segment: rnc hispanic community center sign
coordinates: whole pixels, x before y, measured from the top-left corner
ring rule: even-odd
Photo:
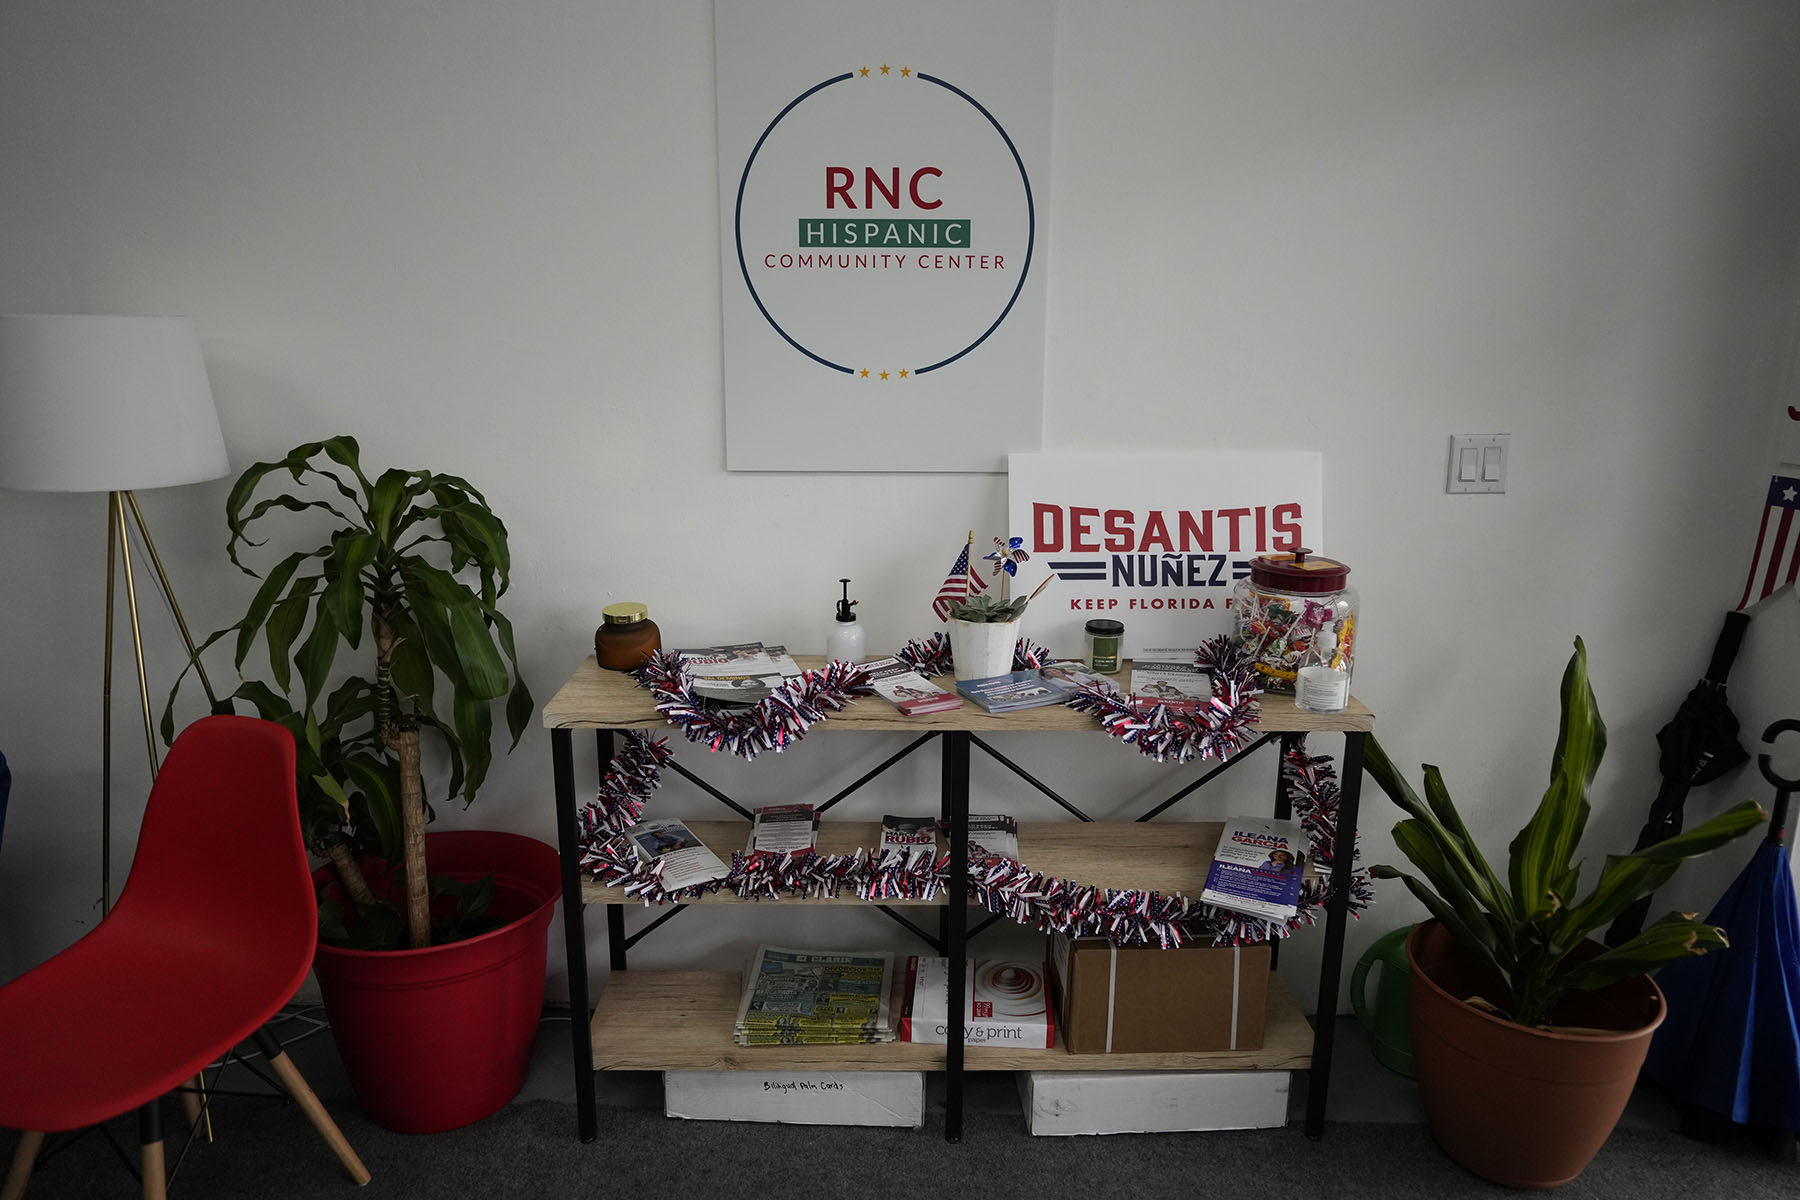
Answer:
[[[1191,648],[1233,628],[1236,583],[1248,575],[1255,556],[1303,548],[1325,554],[1322,513],[1322,457],[1314,451],[1192,452],[1188,453],[1052,453],[1012,455],[1009,466],[1009,535],[1023,537],[1032,560],[1019,573],[1036,581],[1048,573],[1056,576],[1026,613],[1025,632],[1057,653],[1079,654],[1085,621],[1100,616],[1124,623],[1123,654],[1133,658],[1146,648]]]
[[[1040,446],[1044,332],[1045,221],[1051,70],[1051,9],[1047,0],[952,3],[804,3],[797,0],[717,0],[715,5],[727,462],[732,470],[1002,471],[1008,453]]]

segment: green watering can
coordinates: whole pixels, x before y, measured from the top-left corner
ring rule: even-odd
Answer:
[[[1354,1013],[1368,1034],[1374,1057],[1387,1068],[1409,1078],[1415,1075],[1410,1032],[1410,973],[1405,946],[1414,925],[1392,930],[1376,940],[1356,963],[1350,982],[1350,998]],[[1368,977],[1372,967],[1380,966],[1374,1003],[1370,1004],[1367,997]]]

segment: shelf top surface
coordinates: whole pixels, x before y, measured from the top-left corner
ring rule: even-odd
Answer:
[[[991,715],[970,702],[950,712],[905,717],[880,697],[871,695],[856,701],[814,729],[845,731],[1099,732],[1096,720],[1061,704]],[[542,710],[543,724],[549,728],[620,728],[667,729],[667,722],[655,711],[649,692],[624,673],[604,670],[589,655]],[[1261,732],[1371,731],[1375,715],[1353,696],[1343,712],[1317,715],[1297,708],[1291,695],[1264,693],[1256,729]],[[826,660],[820,656],[795,656],[802,669],[818,669]],[[1128,677],[1129,661],[1121,663],[1120,677]]]

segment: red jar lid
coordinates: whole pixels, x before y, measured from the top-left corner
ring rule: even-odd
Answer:
[[[1290,554],[1261,555],[1252,560],[1250,577],[1253,585],[1299,593],[1321,593],[1338,591],[1346,586],[1350,568],[1341,562],[1322,557],[1312,557],[1310,550],[1303,547]]]

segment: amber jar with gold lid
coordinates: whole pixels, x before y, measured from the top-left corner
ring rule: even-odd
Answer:
[[[647,607],[639,602],[622,602],[603,607],[602,624],[595,630],[595,659],[601,668],[618,671],[629,671],[641,666],[651,653],[661,648],[660,632],[656,624],[648,618]]]

